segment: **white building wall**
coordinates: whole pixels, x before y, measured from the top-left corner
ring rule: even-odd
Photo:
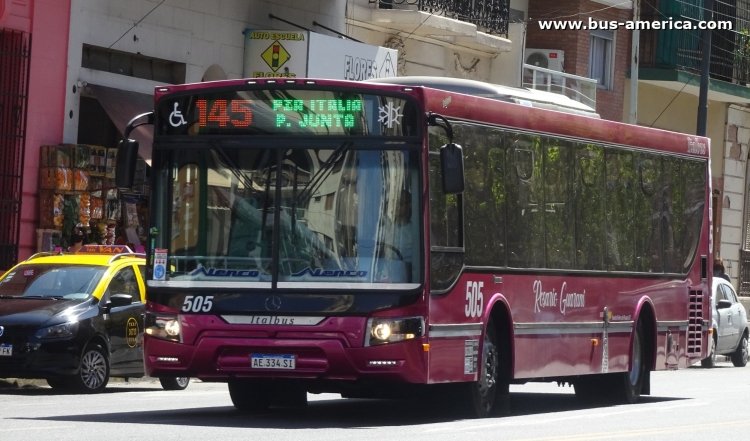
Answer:
[[[346,0],[168,0],[164,3],[154,0],[71,0],[71,24],[68,49],[69,62],[67,75],[69,87],[66,93],[67,114],[63,142],[75,143],[77,138],[80,84],[87,83],[150,94],[157,83],[127,76],[81,68],[82,45],[87,44],[186,64],[186,82],[200,82],[211,67],[211,79],[242,77],[244,42],[243,32],[246,28],[292,30],[297,28],[280,20],[270,18],[268,14],[330,36],[326,30],[313,28],[313,20],[333,29],[344,29]]]
[[[730,105],[727,112],[726,135],[726,141],[723,145],[723,167],[722,172],[724,179],[722,193],[722,208],[720,253],[733,283],[737,285],[739,274],[739,257],[745,236],[744,227],[744,212],[749,208],[745,206],[745,194],[748,182],[747,170],[748,147],[750,143],[750,108],[736,105]]]
[[[424,75],[465,78],[513,86],[520,85],[521,72],[520,63],[525,29],[523,22],[512,25],[507,38],[483,33],[473,24],[419,11],[414,2],[394,2],[393,10],[378,8],[377,3],[372,3],[368,0],[351,0],[347,5],[347,34],[366,43],[399,49],[399,76],[419,76]],[[528,0],[510,0],[511,8],[527,12]]]

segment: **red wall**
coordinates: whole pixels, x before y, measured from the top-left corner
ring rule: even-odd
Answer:
[[[39,151],[41,145],[61,143],[63,136],[63,123],[66,116],[65,101],[67,82],[66,78],[71,0],[0,0],[0,27],[24,31],[31,34],[31,51],[29,79],[29,93],[27,105],[27,122],[23,172],[19,255],[19,259],[23,259],[36,251],[36,231],[38,223],[38,181]]]

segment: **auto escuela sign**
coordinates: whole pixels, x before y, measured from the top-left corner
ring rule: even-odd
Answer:
[[[244,65],[244,77],[298,77],[361,80],[396,76],[398,50],[391,49],[324,35],[309,31],[245,30]]]

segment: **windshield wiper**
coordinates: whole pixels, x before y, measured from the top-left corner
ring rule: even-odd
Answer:
[[[240,169],[236,162],[230,158],[225,149],[217,142],[212,144],[213,149],[219,153],[222,160],[226,163],[227,167],[230,171],[237,179],[240,182],[248,189],[252,190],[254,188],[252,179],[246,176]]]
[[[18,297],[16,298],[25,299],[30,299],[45,300],[49,299],[54,300],[61,300],[65,297],[58,295],[45,296],[39,295],[23,295],[25,296]]]

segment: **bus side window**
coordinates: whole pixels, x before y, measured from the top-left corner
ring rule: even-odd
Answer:
[[[513,136],[508,136],[505,143],[511,163],[508,168],[506,195],[507,211],[507,235],[508,265],[512,267],[531,268],[539,268],[544,266],[544,230],[543,217],[544,191],[542,175],[543,149],[544,139],[539,135],[518,134]]]
[[[604,169],[604,152],[601,147],[591,144],[578,144],[576,151],[576,177],[574,186],[575,196],[576,265],[576,269],[593,270],[604,270],[605,250],[605,239],[604,200],[605,196]]]

